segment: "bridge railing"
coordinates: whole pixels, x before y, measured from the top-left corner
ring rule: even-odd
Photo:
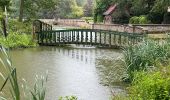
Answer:
[[[35,39],[37,35],[37,33],[40,33],[44,31],[51,31],[52,29],[52,25],[46,23],[39,20],[35,20],[34,22],[33,20],[33,38]]]
[[[103,30],[85,29],[72,29],[70,30],[53,30],[38,32],[38,43],[41,45],[56,45],[71,44],[75,44],[92,45],[100,46],[113,47],[117,47],[130,45],[134,45],[143,40],[144,34],[134,33],[121,32],[111,31]]]

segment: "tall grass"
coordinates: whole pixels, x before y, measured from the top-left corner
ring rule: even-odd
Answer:
[[[32,41],[32,39],[31,35],[23,34],[21,34],[13,32],[11,33],[7,36],[7,38],[2,37],[4,36],[0,36],[0,45],[2,45],[8,48],[21,48],[32,47],[36,46],[36,43]]]
[[[0,64],[1,64],[3,68],[0,67],[1,69],[5,69],[0,71],[0,76],[3,80],[4,78],[4,83],[3,83],[1,88],[0,86],[0,92],[3,92],[4,88],[7,89],[4,87],[8,87],[9,88],[10,96],[12,97],[9,97],[9,95],[4,96],[4,97],[0,95],[0,98],[4,100],[9,100],[7,99],[14,100],[21,100],[21,98],[24,98],[21,94],[25,94],[25,98],[25,99],[22,100],[26,100],[45,100],[45,94],[46,90],[45,87],[47,80],[47,75],[46,77],[42,76],[39,77],[39,76],[36,77],[36,81],[34,87],[34,89],[32,90],[27,86],[27,82],[23,83],[23,85],[22,85],[19,83],[16,69],[12,64],[12,62],[10,58],[8,53],[5,48],[1,46],[0,49],[0,54],[1,52],[0,59]],[[21,89],[22,87],[23,88],[22,90],[24,91],[21,91]],[[28,88],[25,88],[26,87]]]
[[[135,46],[131,46],[124,50],[123,55],[124,53],[124,61],[125,63],[128,76],[128,79],[129,77],[130,81],[132,81],[134,76],[134,72],[142,71],[146,71],[154,68],[160,65],[164,65],[168,63],[169,54],[169,50],[170,50],[168,45],[166,44],[168,43],[162,44],[160,46],[160,44],[154,41],[148,40],[146,40],[146,41],[140,44]]]

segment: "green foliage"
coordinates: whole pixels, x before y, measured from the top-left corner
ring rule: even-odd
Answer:
[[[75,96],[67,96],[63,97],[60,97],[59,100],[77,100],[79,99]]]
[[[138,71],[142,71],[145,70],[145,71],[153,67],[156,67],[159,63],[164,64],[168,63],[167,62],[168,57],[169,59],[169,47],[165,44],[161,45],[155,42],[151,41],[144,41],[146,42],[139,44],[141,45],[132,46],[128,47],[124,52],[124,54],[123,52],[126,66],[127,70],[127,73],[129,77],[127,77],[131,80],[129,81],[132,81],[134,77],[134,72]]]
[[[62,0],[58,2],[58,4],[55,9],[55,12],[52,13],[56,15],[54,16],[57,18],[79,18],[83,16],[83,8],[77,5],[77,4],[76,0]]]
[[[105,10],[109,7],[107,6],[113,1],[109,0],[95,0],[96,2],[96,6],[94,10],[94,21],[97,22],[102,22],[103,20],[103,15],[104,11],[107,11]]]
[[[153,72],[139,72],[135,73],[134,79],[132,83],[132,85],[129,89],[130,94],[130,98],[133,100],[138,100],[136,99],[141,100],[169,100],[170,98],[170,83],[169,85],[170,81],[170,72],[169,68],[162,68],[164,69],[159,71]]]
[[[130,17],[129,23],[132,24],[139,24],[139,17],[135,16],[131,18]]]
[[[83,16],[83,8],[82,7],[78,7],[76,3],[74,2],[72,3],[75,3],[71,5],[71,7],[72,11],[71,11],[70,15],[67,16],[70,18],[79,18]]]
[[[164,24],[170,23],[169,21],[165,20],[170,18],[170,16],[165,16],[167,15],[167,11],[168,7],[170,4],[170,0],[96,0],[96,5],[94,13],[94,18],[95,22],[101,22],[97,20],[97,16],[102,16],[102,15],[107,9],[110,5],[114,4],[118,4],[116,10],[117,11],[114,11],[112,16],[115,22],[113,23],[125,23],[129,22],[129,19],[131,17],[139,16],[143,15],[148,16],[148,20],[152,21],[150,22],[156,24],[166,23]],[[140,23],[146,23],[147,21],[144,17],[140,20],[144,20]],[[126,21],[127,19],[128,21]]]
[[[24,33],[29,34],[31,34],[32,30],[32,22],[30,21],[20,22],[17,20],[13,19],[9,19],[8,23],[9,21],[9,28],[10,32],[15,32],[20,34]]]
[[[0,9],[4,11],[5,11],[5,6],[8,8],[10,5],[10,1],[12,0],[0,0]]]
[[[94,21],[93,22],[93,17],[84,17],[80,18],[82,19],[89,23],[89,22],[93,23]]]
[[[130,17],[129,23],[132,24],[149,24],[150,22],[147,17],[147,16],[142,15],[138,17],[136,16],[135,16],[131,18]]]
[[[22,47],[22,48],[35,46],[36,45],[32,40],[32,39],[31,35],[22,34],[16,33],[11,33],[6,37],[8,38],[0,37],[0,44],[6,47],[13,48]]]

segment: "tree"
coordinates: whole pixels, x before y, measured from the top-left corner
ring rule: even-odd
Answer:
[[[19,17],[19,21],[22,22],[23,16],[24,4],[24,0],[20,0],[20,10]]]
[[[91,17],[93,14],[93,0],[87,0],[85,5],[84,6],[84,16]]]
[[[102,22],[103,20],[103,13],[108,7],[112,2],[112,0],[95,0],[95,4],[96,4],[94,11],[94,22]]]
[[[169,4],[170,6],[170,1],[168,0],[155,0],[154,6],[152,8],[149,14],[148,13],[149,18],[152,22],[153,23],[157,23],[155,24],[161,23],[165,23],[166,24],[170,23],[168,20],[170,17],[168,12],[167,11]]]
[[[83,16],[83,8],[77,5],[77,4],[76,0],[60,0],[62,1],[58,2],[58,4],[53,12],[54,14],[55,12],[55,18],[81,18],[79,17]]]
[[[12,0],[0,0],[0,9],[4,11],[5,11],[5,5],[8,9],[10,5],[10,1]]]
[[[154,5],[155,0],[132,0],[131,6],[130,11],[131,9],[131,14],[134,16],[147,15],[150,11]]]
[[[80,7],[84,6],[84,5],[87,0],[76,0],[78,6],[82,6]]]

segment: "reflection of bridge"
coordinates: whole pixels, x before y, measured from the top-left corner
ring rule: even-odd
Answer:
[[[91,45],[94,45],[100,47],[120,47],[129,45],[133,45],[141,41],[143,37],[143,34],[135,33],[120,32],[104,30],[86,29],[78,29],[60,30],[52,30],[52,26],[49,25],[38,20],[34,21],[34,31],[36,34],[37,40],[40,45],[54,46],[55,45],[73,44]]]
[[[97,53],[100,53],[100,51],[96,51],[95,49],[69,49],[63,48],[65,49],[61,48],[57,48],[58,52],[63,55],[68,57],[74,60],[76,60],[76,62],[82,62],[86,64],[94,64],[95,62],[95,58]]]

